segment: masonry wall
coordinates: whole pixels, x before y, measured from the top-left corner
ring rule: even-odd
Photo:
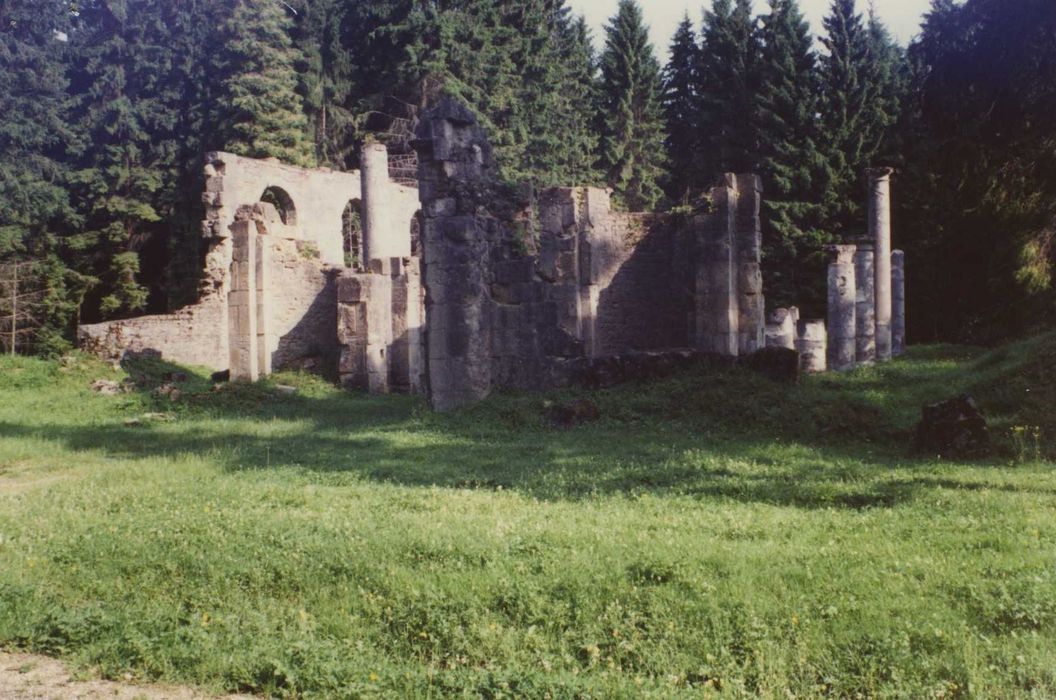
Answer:
[[[349,201],[358,200],[365,207],[360,173],[299,168],[271,160],[255,160],[217,151],[208,155],[205,166],[206,190],[203,194],[206,215],[201,228],[210,248],[199,302],[173,313],[81,326],[78,339],[83,349],[117,360],[129,352],[154,354],[174,363],[204,366],[216,370],[231,369],[231,336],[248,341],[249,329],[232,329],[230,306],[233,292],[254,314],[252,326],[256,373],[246,371],[249,377],[283,368],[300,367],[329,374],[336,369],[340,352],[337,336],[337,278],[345,268],[342,218]],[[412,222],[419,207],[417,190],[384,178],[385,153],[380,153],[382,175],[375,184],[372,205],[384,211],[373,234],[383,241],[398,239],[402,247],[409,249]],[[231,287],[236,264],[233,232],[240,227],[253,236],[254,274],[242,269],[241,286],[252,284],[255,289]],[[280,191],[289,210],[285,223],[275,208],[258,202],[267,189]]]
[[[436,409],[445,410],[478,400],[499,388],[539,388],[563,384],[576,361],[643,351],[693,347],[733,355],[763,347],[763,300],[759,270],[759,190],[757,177],[731,177],[714,192],[716,212],[685,218],[615,212],[605,191],[591,188],[546,189],[528,202],[492,178],[491,148],[471,111],[449,99],[425,116],[418,132],[419,190],[423,207],[424,284],[426,291],[426,370],[429,398]],[[718,273],[725,276],[714,285],[709,282]],[[728,342],[712,341],[721,334]]]
[[[170,314],[154,315],[102,323],[81,325],[78,329],[78,345],[82,350],[113,361],[119,361],[127,354],[148,354],[174,363],[206,367],[217,371],[228,368],[228,269],[231,257],[230,239],[216,240],[207,257],[206,269],[200,293],[200,302]]]

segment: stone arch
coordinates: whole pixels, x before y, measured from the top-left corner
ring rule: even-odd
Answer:
[[[361,200],[353,197],[346,205],[342,214],[342,236],[345,266],[350,268],[363,269],[363,209]]]
[[[297,222],[297,212],[295,204],[292,198],[287,191],[280,187],[276,186],[268,186],[260,197],[259,201],[272,204],[278,212],[281,219],[282,223],[288,226],[294,226]]]
[[[422,212],[420,209],[415,212],[410,221],[409,231],[410,237],[410,249],[412,257],[420,257],[422,252],[421,246]]]

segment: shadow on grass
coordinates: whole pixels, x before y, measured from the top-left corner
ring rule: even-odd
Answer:
[[[542,419],[542,402],[574,393],[501,396],[455,414],[433,415],[418,397],[372,397],[342,393],[308,379],[286,378],[302,385],[298,395],[277,395],[271,382],[213,389],[207,377],[176,366],[153,361],[129,367],[130,375],[140,380],[135,410],[170,410],[176,420],[128,427],[120,419],[99,424],[0,422],[0,438],[42,438],[71,450],[129,459],[198,456],[231,471],[294,469],[321,480],[370,481],[421,487],[511,489],[545,500],[567,500],[607,494],[679,495],[808,508],[891,508],[914,498],[921,489],[984,489],[1031,490],[1001,484],[936,478],[934,464],[906,458],[905,433],[890,418],[905,406],[876,406],[858,399],[856,379],[825,378],[795,388],[776,384],[739,370],[687,372],[663,381],[588,393],[602,407],[603,421],[568,431],[553,431]],[[188,374],[180,401],[156,397],[152,391],[173,371]],[[895,366],[896,386],[915,379],[912,370]],[[920,398],[920,384],[904,390],[903,403]]]

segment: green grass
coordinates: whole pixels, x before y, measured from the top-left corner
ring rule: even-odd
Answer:
[[[275,378],[300,387],[296,397],[276,396],[269,383],[214,392],[198,373],[175,404],[143,390],[112,398],[91,393],[91,380],[124,376],[83,356],[61,364],[26,359],[0,360],[0,645],[58,655],[112,678],[125,675],[288,697],[1003,697],[1056,697],[1056,467],[1056,355],[1056,335],[988,352],[949,347],[920,348],[900,362],[786,387],[740,371],[695,371],[655,383],[590,393],[604,416],[600,422],[561,432],[546,427],[541,404],[574,392],[499,397],[454,415],[434,415],[416,398],[347,395],[305,376]],[[908,444],[921,404],[971,390],[991,416],[1001,453],[990,462],[952,463],[911,456]],[[170,418],[127,427],[126,419],[161,411]],[[152,363],[131,370],[154,378],[166,368]]]

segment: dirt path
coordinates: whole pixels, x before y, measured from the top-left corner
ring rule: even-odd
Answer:
[[[44,656],[0,652],[0,697],[4,700],[201,700],[212,700],[216,697],[188,687],[132,684],[98,680],[81,681],[72,679],[69,671],[62,662]],[[222,696],[224,700],[254,700],[249,696],[239,696]]]

